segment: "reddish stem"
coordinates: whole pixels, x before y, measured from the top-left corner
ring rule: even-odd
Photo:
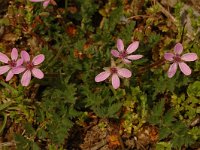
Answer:
[[[164,58],[161,59],[149,65],[147,65],[147,66],[142,68],[138,70],[138,75],[140,75],[144,73],[146,71],[151,68],[160,66],[164,64],[165,60]]]

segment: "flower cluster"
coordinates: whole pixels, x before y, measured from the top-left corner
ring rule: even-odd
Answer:
[[[25,51],[21,51],[21,56],[22,57],[18,58],[18,50],[15,48],[13,48],[11,54],[11,58],[10,58],[6,55],[0,52],[0,62],[4,63],[6,65],[1,66],[0,69],[0,75],[7,73],[6,80],[7,81],[11,80],[11,78],[15,75],[13,74],[18,74],[23,73],[21,80],[21,84],[24,86],[28,86],[31,80],[32,75],[36,78],[40,79],[44,78],[44,73],[38,68],[38,64],[39,65],[44,61],[45,57],[43,54],[40,54],[31,59],[29,54]],[[111,50],[111,54],[115,57],[121,60],[121,64],[120,64],[116,66],[113,60],[110,67],[108,67],[104,68],[104,71],[99,74],[95,77],[95,81],[97,82],[101,82],[105,80],[111,76],[111,80],[113,88],[115,89],[119,88],[120,84],[120,78],[129,78],[132,76],[132,72],[126,68],[120,67],[124,64],[130,64],[132,59],[133,60],[137,60],[143,57],[143,55],[132,55],[132,53],[136,51],[139,46],[139,42],[138,41],[132,42],[125,51],[124,46],[122,39],[118,39],[117,42],[117,50]],[[169,78],[172,78],[175,74],[179,65],[180,71],[187,76],[191,74],[191,72],[192,72],[190,68],[185,62],[194,61],[198,59],[198,57],[196,53],[188,53],[181,55],[183,51],[183,47],[181,43],[177,43],[174,48],[174,52],[170,53],[165,53],[164,56],[165,60],[172,62],[167,73]]]
[[[0,61],[6,65],[0,67],[0,75],[4,74],[4,73],[8,72],[6,77],[6,81],[8,81],[15,75],[13,74],[18,74],[23,73],[21,80],[21,84],[24,86],[28,86],[31,80],[31,75],[39,79],[42,79],[44,76],[43,72],[39,69],[38,68],[37,66],[43,62],[45,58],[46,57],[42,54],[40,54],[34,57],[31,62],[30,55],[25,51],[21,51],[21,58],[18,58],[18,50],[15,48],[13,48],[11,54],[11,59],[9,58],[4,54],[0,52]]]
[[[120,68],[122,67],[117,66],[114,64],[115,65],[111,65],[111,67],[104,68],[105,71],[102,72],[95,77],[95,81],[97,82],[101,82],[105,80],[110,76],[111,76],[112,85],[114,89],[115,89],[119,88],[120,84],[120,80],[119,77],[122,78],[130,78],[132,75],[131,71],[125,68]],[[136,51],[139,46],[139,41],[136,41],[129,45],[127,49],[125,51],[124,48],[123,40],[119,39],[117,41],[117,49],[119,50],[111,50],[111,54],[115,57],[121,59],[123,63],[128,64],[132,63],[131,62],[131,60],[137,60],[143,57],[142,55],[129,55],[132,53]]]
[[[181,43],[177,43],[174,48],[174,52],[172,53],[165,53],[164,56],[165,60],[172,62],[168,71],[168,77],[171,78],[174,76],[179,65],[181,72],[187,76],[191,74],[191,72],[192,72],[190,68],[185,62],[194,61],[198,59],[198,57],[196,53],[188,53],[181,55],[183,51],[183,47]],[[97,82],[101,82],[105,80],[110,76],[111,76],[112,85],[114,89],[117,89],[120,85],[120,81],[119,77],[122,78],[130,78],[132,75],[131,71],[125,68],[121,68],[121,67],[114,65],[110,65],[112,66],[104,69],[105,71],[102,72],[95,77],[95,81]],[[125,51],[123,41],[120,39],[118,39],[117,42],[117,50],[111,50],[111,54],[115,57],[119,58],[122,62],[126,64],[130,64],[131,62],[131,60],[137,60],[143,57],[142,55],[131,55],[131,53],[135,52],[137,49],[139,45],[139,41],[136,41],[129,45],[127,49]]]

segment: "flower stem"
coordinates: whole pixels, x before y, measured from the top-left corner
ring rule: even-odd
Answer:
[[[18,91],[14,88],[8,84],[2,81],[0,81],[0,84],[6,88],[10,89],[14,94],[18,94]]]
[[[165,61],[165,59],[163,58],[149,65],[147,65],[147,66],[142,68],[138,70],[138,75],[140,75],[147,71],[149,69],[154,67],[161,66]]]

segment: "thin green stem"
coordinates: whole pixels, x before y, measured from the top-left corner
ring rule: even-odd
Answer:
[[[6,88],[10,89],[12,93],[13,92],[14,94],[18,94],[18,91],[14,88],[8,84],[2,81],[0,81],[0,84]]]
[[[4,112],[3,114],[2,112],[3,118],[2,126],[0,126],[0,135],[1,135],[6,125],[7,120],[7,116]]]

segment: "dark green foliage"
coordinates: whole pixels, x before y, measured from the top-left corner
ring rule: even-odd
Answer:
[[[162,100],[156,104],[153,108],[151,116],[149,118],[149,122],[154,125],[157,125],[159,128],[159,140],[164,140],[168,138],[172,139],[171,140],[172,147],[180,149],[183,145],[187,147],[194,143],[195,139],[189,134],[189,128],[183,123],[179,121],[175,118],[175,113],[174,109],[168,110],[169,111],[165,112],[165,104],[164,100]]]
[[[72,119],[80,115],[80,112],[76,111],[74,107],[76,102],[76,96],[75,98],[76,93],[76,89],[73,84],[68,83],[68,79],[67,77],[64,81],[63,86],[62,86],[56,89],[52,90],[47,89],[44,93],[42,100],[42,102],[40,105],[40,109],[37,118],[41,123],[45,122],[45,130],[47,135],[48,136],[44,138],[49,138],[51,139],[53,143],[57,143],[59,144],[63,143],[66,137],[69,130],[73,125]]]
[[[170,18],[158,5],[159,1],[142,0],[138,1],[122,0],[56,0],[57,6],[50,5],[44,9],[41,3],[33,3],[29,1],[19,0],[13,0],[5,17],[0,20],[0,29],[5,26],[5,32],[1,35],[0,50],[2,53],[9,54],[11,47],[17,47],[20,51],[26,49],[31,55],[31,57],[41,53],[45,55],[45,60],[40,67],[46,76],[41,80],[34,78],[28,87],[22,87],[20,84],[20,77],[16,76],[9,82],[4,81],[4,75],[1,75],[0,88],[0,124],[0,134],[3,134],[5,129],[9,128],[8,122],[12,121],[14,128],[20,126],[15,136],[16,145],[19,150],[39,149],[60,150],[66,149],[66,142],[68,145],[68,139],[74,136],[74,132],[73,125],[80,126],[87,129],[80,137],[85,136],[86,132],[90,132],[90,125],[93,124],[93,119],[98,122],[103,118],[106,120],[112,120],[117,121],[116,125],[120,127],[120,135],[126,147],[128,142],[126,141],[127,133],[132,137],[127,140],[134,141],[132,139],[143,126],[154,125],[158,128],[159,140],[150,145],[141,145],[142,148],[148,148],[152,149],[152,145],[158,150],[163,150],[180,149],[185,146],[189,149],[200,140],[199,123],[195,123],[200,114],[200,107],[199,103],[200,93],[200,78],[199,74],[200,66],[200,61],[191,62],[187,62],[193,73],[189,76],[185,76],[178,67],[175,77],[171,78],[167,77],[167,72],[171,63],[164,60],[164,52],[172,52],[175,44],[180,41],[183,27],[183,21],[180,13],[184,5],[182,1],[178,2],[173,6],[160,3],[169,10]],[[120,78],[120,88],[116,90],[112,89],[111,78],[106,79],[105,82],[96,83],[94,79],[96,75],[103,71],[103,68],[111,66],[111,57],[115,61],[117,65],[130,69],[133,76],[129,79]],[[112,57],[111,50],[117,49],[116,42],[118,38],[123,40],[125,49],[134,41],[139,41],[139,48],[130,55],[142,54],[144,58],[137,60],[133,60],[129,65],[121,63],[119,59]],[[184,53],[195,52],[200,56],[199,35],[189,35],[186,29],[183,38]],[[199,26],[200,19],[193,15],[193,11],[191,8],[188,12],[191,19],[191,26],[197,34]]]
[[[112,94],[110,90],[108,88],[107,90],[105,89],[102,91],[97,92],[99,93],[94,93],[89,89],[90,88],[85,86],[82,90],[84,91],[82,93],[86,96],[85,101],[86,104],[85,105],[86,107],[90,107],[97,115],[104,118],[107,117],[115,118],[117,117],[116,114],[120,109],[122,105],[122,103],[112,96],[110,95]],[[118,98],[122,97],[121,96],[121,94],[119,92]]]
[[[96,107],[98,108],[94,109],[94,111],[98,116],[103,118],[107,117],[112,118],[118,118],[117,114],[116,116],[117,111],[118,113],[122,105],[122,103],[113,103],[111,104],[106,105],[108,106],[103,105],[100,107]]]
[[[36,143],[29,140],[24,137],[25,136],[19,135],[15,135],[15,140],[16,140],[18,144],[17,145],[17,150],[29,150],[27,149],[36,150],[40,150],[40,148]]]
[[[152,112],[153,112],[150,118],[149,117],[149,121],[150,123],[155,125],[156,124],[160,124],[161,122],[161,117],[164,112],[163,107],[164,109],[164,100],[161,100],[158,104],[154,106]]]
[[[195,81],[194,83],[189,85],[187,91],[188,96],[192,97],[196,97],[199,98],[200,96],[200,81]]]
[[[110,13],[109,20],[106,21],[108,21],[104,29],[105,30],[107,30],[111,32],[112,33],[115,29],[116,25],[120,22],[120,18],[122,17],[122,11],[123,9],[120,5],[119,7],[115,9]]]
[[[130,21],[129,24],[123,25],[122,24],[121,30],[118,36],[120,38],[124,40],[125,41],[126,41],[130,42],[133,30],[134,30],[136,23],[135,21]],[[127,45],[131,43],[126,43],[128,42],[124,43]]]
[[[160,40],[161,36],[161,35],[154,33],[153,33],[149,36],[149,40],[147,41],[149,41],[149,45],[151,45],[151,47],[157,46],[156,45],[156,43],[157,45]]]

